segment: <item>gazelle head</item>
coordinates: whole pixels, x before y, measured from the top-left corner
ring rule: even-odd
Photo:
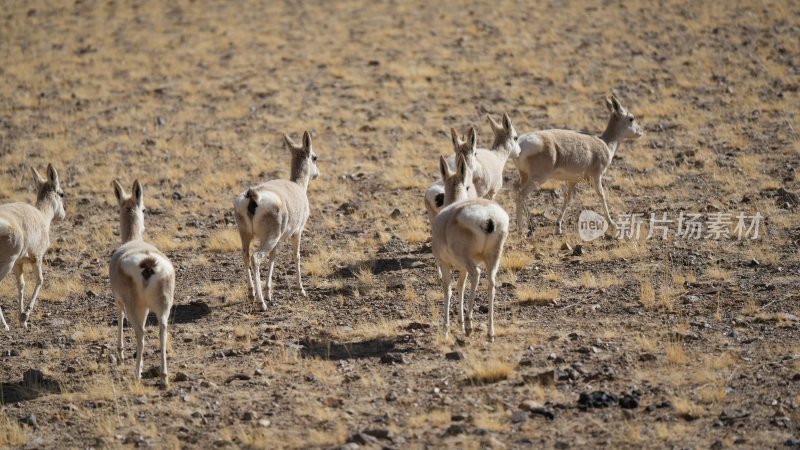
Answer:
[[[132,188],[132,193],[130,196],[124,189],[116,178],[112,183],[114,193],[119,205],[121,230],[120,235],[123,243],[136,239],[142,239],[145,227],[143,214],[144,210],[143,197],[143,189],[138,179],[134,181]]]
[[[317,165],[317,156],[314,152],[312,146],[311,137],[308,131],[305,131],[302,138],[302,145],[298,145],[286,134],[284,134],[284,140],[292,155],[291,170],[291,179],[296,182],[301,181],[307,184],[308,180],[315,179],[319,176],[319,171]]]
[[[631,139],[637,139],[643,135],[643,129],[635,119],[633,115],[622,106],[615,96],[612,95],[609,99],[608,96],[605,100],[606,105],[611,115],[607,129],[612,132],[622,140]]]
[[[64,203],[64,192],[60,186],[60,181],[58,173],[51,163],[47,165],[47,179],[43,178],[35,168],[31,167],[32,172],[37,188],[37,206],[49,205],[53,213],[53,217],[59,220],[63,220],[65,216]]]
[[[494,134],[495,138],[491,148],[493,150],[503,150],[508,151],[510,157],[515,159],[519,156],[520,148],[517,141],[519,137],[507,113],[504,113],[502,117],[501,123],[495,122],[493,118],[487,114],[487,118]]]
[[[445,195],[444,204],[445,206],[468,198],[470,190],[474,190],[472,179],[472,169],[468,167],[466,160],[463,154],[456,155],[456,169],[453,173],[450,169],[444,156],[440,156],[440,170],[445,190]]]
[[[454,149],[454,153],[458,158],[458,155],[463,155],[470,170],[475,170],[476,159],[477,143],[476,131],[474,127],[471,127],[466,136],[465,135],[466,140],[461,140],[457,131],[453,128],[451,128],[451,137]]]

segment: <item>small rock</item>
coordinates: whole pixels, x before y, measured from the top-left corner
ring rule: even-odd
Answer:
[[[36,416],[33,414],[29,415],[18,420],[21,424],[30,426],[35,429],[39,428],[38,422]]]
[[[252,421],[256,419],[256,414],[252,411],[245,411],[242,416],[242,420],[245,421]]]
[[[178,191],[174,191],[172,194],[172,199],[176,201],[182,200],[183,199],[183,195]]]
[[[143,396],[139,396],[141,397],[135,397],[133,401],[135,405],[144,405],[148,403],[148,401],[147,397]]]
[[[402,215],[401,211],[397,208],[396,208],[391,212],[390,216],[392,219],[396,219],[400,217]]]
[[[530,412],[531,415],[540,415],[544,417],[548,420],[554,420],[555,418],[555,413],[552,411],[546,408],[542,407],[538,407],[534,408],[531,408],[529,412]]]
[[[466,414],[456,413],[458,414],[451,415],[451,421],[455,422],[459,422],[467,420],[470,416]]]
[[[637,397],[631,395],[625,394],[619,400],[619,404],[621,408],[626,409],[634,409],[639,407],[639,401]]]
[[[524,400],[519,406],[520,409],[524,411],[529,411],[535,408],[540,408],[543,406],[540,402],[533,400],[528,399],[530,400]]]
[[[383,364],[397,365],[406,363],[405,358],[403,353],[386,353],[381,356],[380,361]]]
[[[579,397],[578,404],[582,409],[593,408],[603,408],[611,406],[617,403],[617,399],[613,396],[604,391],[595,391],[591,393],[581,393]]]
[[[349,442],[338,448],[341,450],[357,450],[361,447],[355,442]]]
[[[552,369],[535,375],[524,375],[523,379],[526,383],[533,384],[538,384],[546,386],[555,385],[555,370]]]
[[[467,427],[461,424],[451,424],[447,429],[445,432],[445,435],[450,436],[456,436],[461,434],[465,434],[467,431]]]
[[[684,295],[683,303],[686,304],[698,303],[702,301],[703,300],[699,297],[695,295],[686,295],[685,297]]]
[[[234,381],[239,380],[244,381],[248,381],[252,379],[249,375],[242,373],[238,373],[233,375],[232,375],[225,380],[225,384],[229,384]]]
[[[396,393],[397,392],[392,391],[388,393],[387,393],[385,397],[385,400],[388,402],[392,402],[396,401],[398,397]]]
[[[563,251],[571,251],[573,250],[572,246],[568,243],[566,243],[566,242],[562,244],[561,249]]]
[[[261,419],[257,421],[258,425],[265,428],[270,426],[271,425],[271,421],[267,419]]]
[[[176,382],[182,382],[189,381],[189,379],[188,375],[182,372],[177,372],[174,377],[173,380]]]
[[[789,438],[784,442],[784,446],[789,447],[800,447],[800,438]]]
[[[572,256],[580,256],[584,255],[584,250],[582,246],[582,245],[579,244],[575,246],[572,251]]]
[[[326,397],[323,402],[327,407],[334,408],[340,408],[344,403],[343,399],[336,397]]]
[[[623,417],[627,420],[633,420],[637,417],[634,411],[630,409],[623,409],[622,413]]]
[[[748,265],[751,267],[761,266],[759,261],[755,259],[751,259],[751,260]]]
[[[374,437],[378,439],[385,440],[391,440],[391,433],[389,430],[381,428],[377,428],[375,429],[367,429],[363,431],[363,433]]]
[[[378,439],[370,435],[363,433],[359,432],[352,435],[348,438],[347,443],[355,443],[361,445],[374,444],[378,444]]]
[[[650,362],[655,361],[657,360],[657,356],[655,354],[651,353],[644,353],[640,355],[639,356],[639,361],[644,362]]]
[[[447,360],[456,361],[463,360],[463,355],[461,352],[457,351],[453,351],[453,352],[446,353],[445,357],[446,359]]]
[[[528,412],[526,411],[519,411],[515,413],[514,413],[511,418],[510,420],[512,424],[515,424],[523,422],[528,419]]]
[[[68,366],[65,370],[65,373],[71,374],[79,372],[78,371],[78,369],[76,367],[72,366]]]

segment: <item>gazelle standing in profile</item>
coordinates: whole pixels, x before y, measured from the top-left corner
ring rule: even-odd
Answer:
[[[52,164],[47,165],[47,179],[42,177],[35,168],[31,168],[37,190],[36,207],[25,203],[15,203],[0,205],[0,282],[12,271],[16,278],[18,287],[20,319],[24,328],[28,328],[28,320],[39,294],[43,281],[43,257],[50,245],[49,232],[50,226],[53,219],[63,220],[65,216],[63,200],[64,193],[60,186],[59,176]],[[37,281],[27,310],[24,306],[24,280],[23,269],[25,264],[33,264]],[[9,328],[0,308],[0,322],[7,332]]]
[[[291,171],[289,180],[273,180],[254,186],[243,192],[234,199],[234,212],[241,240],[243,257],[246,270],[249,289],[248,294],[251,299],[258,298],[263,310],[267,309],[261,285],[260,266],[265,255],[268,259],[267,290],[267,300],[272,301],[272,275],[278,244],[287,237],[291,238],[297,274],[297,281],[302,296],[307,295],[302,283],[300,260],[300,243],[303,230],[310,214],[310,208],[307,195],[308,180],[318,178],[317,157],[313,150],[310,134],[306,131],[303,135],[302,145],[297,145],[288,135],[284,135],[285,142],[291,153]],[[258,245],[254,252],[250,255],[250,244],[254,238],[258,240]]]
[[[520,230],[524,229],[525,198],[532,190],[536,189],[549,179],[565,181],[564,199],[562,209],[558,221],[558,234],[562,234],[562,222],[574,189],[579,181],[588,180],[603,202],[605,217],[612,229],[617,226],[611,218],[602,182],[602,178],[623,140],[640,138],[644,131],[632,115],[613,97],[605,99],[610,115],[606,129],[600,136],[587,135],[575,131],[558,129],[533,132],[520,136],[518,140],[520,152],[515,162],[520,174],[520,188],[516,200],[517,223]],[[534,227],[530,224],[531,233]]]
[[[145,323],[149,311],[153,311],[158,319],[161,357],[161,381],[163,389],[168,387],[168,375],[166,357],[167,335],[167,325],[174,298],[175,272],[170,260],[153,245],[143,240],[144,226],[144,217],[143,190],[139,180],[134,181],[131,196],[126,192],[116,179],[111,183],[119,206],[121,246],[112,254],[109,269],[109,276],[112,290],[118,309],[118,333],[117,348],[118,364],[124,360],[123,343],[123,323],[126,316],[134,331],[136,339],[136,352],[135,377],[138,382],[141,378]]]
[[[496,279],[504,244],[508,235],[509,217],[500,205],[489,199],[468,199],[465,183],[472,175],[463,155],[458,155],[455,172],[451,171],[444,157],[440,157],[440,169],[445,188],[445,208],[437,215],[433,225],[432,245],[434,255],[441,270],[444,295],[443,325],[446,337],[449,332],[449,315],[452,280],[451,274],[453,270],[461,271],[458,289],[460,298],[459,307],[459,319],[463,330],[468,336],[472,330],[471,325],[475,295],[480,276],[479,264],[484,264],[488,272],[488,288],[489,318],[488,335],[490,340],[494,340],[494,302]],[[471,289],[466,318],[464,318],[464,291],[468,274],[471,279]]]

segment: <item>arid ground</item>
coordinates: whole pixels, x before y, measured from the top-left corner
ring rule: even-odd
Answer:
[[[35,200],[29,167],[57,166],[66,196],[67,219],[53,224],[42,292],[27,331],[19,325],[13,276],[1,281],[0,302],[12,328],[0,334],[0,447],[51,448],[125,447],[180,448],[433,448],[778,448],[800,444],[800,231],[797,196],[800,119],[800,3],[793,1],[729,1],[480,2],[318,1],[310,2],[119,1],[5,1],[0,15],[0,203]],[[613,92],[646,128],[642,139],[623,144],[604,179],[612,213],[678,218],[681,213],[762,215],[758,239],[685,239],[671,232],[666,239],[641,237],[580,242],[577,223],[581,209],[601,210],[596,193],[582,184],[567,214],[564,236],[555,235],[555,224],[563,196],[560,185],[550,182],[527,200],[538,227],[530,238],[513,223],[500,272],[496,309],[498,336],[493,344],[486,339],[486,279],[481,281],[475,315],[479,328],[467,338],[455,327],[447,340],[441,330],[442,291],[436,275],[422,199],[424,189],[438,177],[438,155],[452,153],[448,129],[476,126],[481,147],[492,143],[486,115],[509,114],[519,132],[563,127],[600,134],[609,118],[602,99]],[[133,382],[133,360],[114,363],[116,312],[107,277],[108,258],[119,243],[118,211],[110,183],[116,177],[127,187],[137,177],[145,188],[146,236],[170,257],[177,270],[177,292],[168,351],[171,387],[159,390],[157,327],[148,326],[143,383]],[[296,139],[310,130],[322,175],[308,187],[312,212],[302,243],[302,263],[308,298],[298,295],[288,244],[280,247],[274,301],[266,312],[247,298],[239,241],[232,215],[232,197],[256,182],[288,176],[289,154],[281,142],[284,131]],[[517,170],[509,160],[505,188],[495,199],[514,217]],[[134,352],[130,329],[125,336],[128,356]]]

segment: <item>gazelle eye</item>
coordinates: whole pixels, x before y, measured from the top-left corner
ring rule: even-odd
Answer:
[[[65,196],[65,194],[62,190],[62,192],[58,192],[58,195],[62,198],[66,197]]]
[[[633,122],[634,121],[634,117],[632,116],[630,117],[629,118],[629,122]]]
[[[313,156],[312,157],[312,161],[316,162],[317,160],[317,156],[315,155]]]

